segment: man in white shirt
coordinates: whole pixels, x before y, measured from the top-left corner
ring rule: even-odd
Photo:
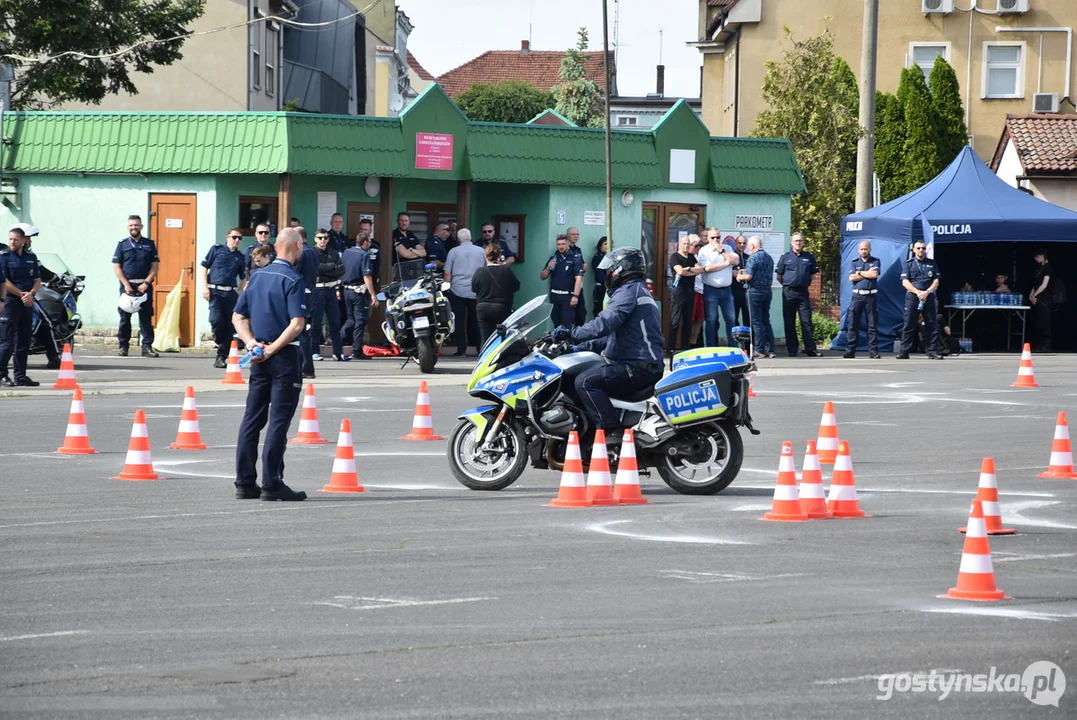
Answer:
[[[486,264],[484,249],[473,244],[470,231],[466,228],[460,228],[457,233],[458,245],[449,251],[444,267],[444,279],[450,283],[450,304],[454,313],[457,350],[454,356],[464,356],[470,339],[478,350],[479,338],[475,293],[471,288],[472,275]]]
[[[722,246],[720,232],[715,228],[708,228],[706,235],[707,245],[701,248],[697,257],[699,264],[705,269],[702,275],[705,312],[705,345],[714,347],[718,345],[719,311],[725,321],[728,346],[736,346],[731,333],[735,322],[735,305],[731,286],[733,282],[733,267],[739,264],[739,256],[734,252]]]

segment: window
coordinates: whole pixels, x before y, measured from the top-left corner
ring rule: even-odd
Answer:
[[[927,43],[911,42],[909,45],[908,64],[919,66],[924,74],[926,80],[928,80],[936,58],[941,55],[948,63],[950,56],[950,43]]]
[[[261,86],[261,41],[264,30],[264,23],[256,22],[250,25],[251,51],[251,80],[253,89],[258,90]],[[256,8],[254,10],[254,19],[264,18],[264,14]]]
[[[736,103],[737,79],[736,73],[737,65],[736,49],[733,47],[725,53],[723,73],[723,111],[727,111]]]
[[[617,125],[622,127],[627,126],[638,126],[638,116],[630,115],[620,115],[617,119]]]
[[[439,223],[446,223],[457,219],[457,207],[453,204],[421,203],[409,203],[407,205],[407,212],[410,218],[409,230],[415,234],[420,240],[426,240]],[[393,228],[397,227],[394,217]],[[432,225],[431,218],[436,218]],[[477,232],[472,234],[477,238]]]
[[[266,35],[266,40],[265,91],[268,96],[273,97],[275,93],[275,61],[278,44],[276,39],[278,34],[271,28],[267,28]]]
[[[239,200],[238,219],[238,225],[243,235],[253,237],[255,233],[255,229],[258,224],[267,223],[271,225],[271,234],[276,236],[277,202],[277,197],[263,197],[241,196]]]
[[[1024,98],[1024,70],[1025,42],[984,42],[984,60],[981,90],[981,98]]]

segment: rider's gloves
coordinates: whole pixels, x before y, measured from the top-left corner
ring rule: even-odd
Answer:
[[[555,342],[559,342],[570,339],[572,335],[571,329],[563,326],[555,328],[552,334],[552,338]]]
[[[585,349],[583,345],[574,345],[571,347],[571,351],[575,353],[577,352],[581,352]]]

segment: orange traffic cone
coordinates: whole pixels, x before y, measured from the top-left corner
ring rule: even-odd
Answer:
[[[586,480],[586,496],[593,506],[609,506],[618,504],[613,497],[611,475],[606,447],[604,430],[598,429],[595,434],[590,465]]]
[[[626,429],[623,436],[613,493],[614,500],[619,504],[646,504],[650,501],[641,494],[640,483],[634,438],[634,432],[630,429]]]
[[[783,442],[781,452],[776,486],[771,511],[763,516],[762,520],[792,522],[806,521],[808,517],[802,512],[799,499],[793,453],[792,442]]]
[[[1016,534],[1016,530],[1003,528],[998,495],[994,459],[985,457],[982,462],[978,488],[977,499],[982,505],[987,535],[1003,535]],[[968,528],[959,528],[959,532],[965,533]]]
[[[976,499],[972,503],[956,587],[950,588],[946,594],[937,597],[948,599],[956,599],[982,601],[1010,600],[1002,591],[996,588],[990,551],[981,501]]]
[[[359,484],[355,463],[350,419],[342,419],[330,482],[322,488],[322,492],[351,493],[364,492],[365,488]]]
[[[755,371],[748,373],[749,386],[747,394],[748,398],[753,398],[758,397],[754,390]]]
[[[242,371],[239,365],[239,361],[241,356],[238,349],[237,341],[233,340],[226,361],[226,372],[221,384],[245,384],[246,382],[243,377]]]
[[[817,447],[818,456],[820,463],[831,465],[835,463],[839,446],[839,437],[833,403],[828,400],[825,404],[818,432]]]
[[[1037,475],[1042,478],[1052,478],[1073,479],[1077,478],[1077,473],[1074,469],[1067,422],[1067,416],[1065,412],[1059,412],[1057,417],[1048,470]]]
[[[1023,347],[1017,379],[1010,387],[1029,388],[1037,388],[1040,386],[1035,382],[1030,344],[1026,342]]]
[[[327,444],[330,442],[320,436],[318,417],[314,388],[312,383],[307,383],[297,437],[290,439],[288,444]]]
[[[413,427],[410,433],[401,438],[407,440],[442,440],[442,437],[434,434],[432,420],[429,394],[426,381],[421,381],[418,393],[415,411],[413,418]]]
[[[202,450],[207,449],[201,438],[195,394],[193,386],[187,386],[176,441],[170,445],[171,449],[190,450]]]
[[[71,345],[65,343],[63,349],[58,377],[52,389],[75,389],[77,385]]]
[[[582,465],[582,459],[577,431],[571,431],[569,437],[558,497],[546,506],[553,507],[589,507],[593,504],[587,497],[587,492]]]
[[[87,454],[96,454],[97,452],[89,443],[82,390],[77,384],[74,390],[63,446],[58,449],[55,453],[76,455]]]
[[[799,494],[801,511],[810,519],[833,519],[833,514],[827,508],[822,475],[816,448],[816,441],[809,439],[804,457]]]
[[[857,518],[872,517],[866,514],[860,509],[855,484],[855,478],[851,461],[848,442],[842,440],[839,445],[838,454],[834,468],[827,505],[835,518]]]
[[[140,409],[136,411],[123,471],[117,476],[110,479],[138,481],[161,479],[154,471],[152,464],[150,443],[144,411]]]

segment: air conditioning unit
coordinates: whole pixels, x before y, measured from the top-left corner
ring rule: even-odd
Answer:
[[[952,13],[954,9],[954,0],[922,0],[922,12],[926,14],[935,13]]]
[[[1059,93],[1034,93],[1033,100],[1033,113],[1058,113],[1060,110],[1060,98]]]
[[[1029,11],[1030,0],[997,0],[997,13],[1024,13]]]

